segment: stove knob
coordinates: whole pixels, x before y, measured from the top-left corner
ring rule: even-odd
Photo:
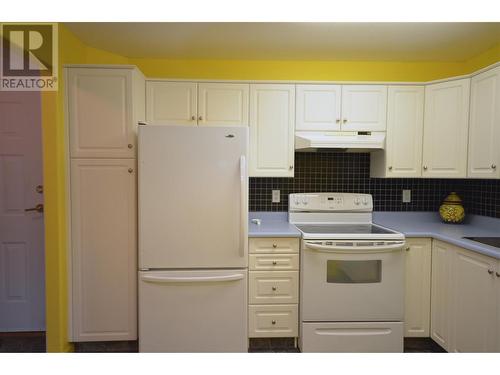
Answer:
[[[361,204],[360,203],[360,198],[358,197],[357,196],[354,200],[354,204],[357,205]]]
[[[299,199],[299,197],[297,196],[294,197],[294,202],[296,206],[298,206],[300,202]]]
[[[368,205],[368,198],[364,197],[363,200],[363,205]]]
[[[308,200],[306,196],[303,196],[302,199],[302,203],[303,205],[307,205],[308,204]]]

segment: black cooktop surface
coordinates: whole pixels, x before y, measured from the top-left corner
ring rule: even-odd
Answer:
[[[495,247],[500,248],[500,237],[463,237],[463,238],[488,245]]]

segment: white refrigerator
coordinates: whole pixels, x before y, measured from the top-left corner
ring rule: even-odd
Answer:
[[[138,162],[139,262],[139,351],[144,352],[247,352],[247,280],[248,180],[247,169],[248,127],[139,126]]]

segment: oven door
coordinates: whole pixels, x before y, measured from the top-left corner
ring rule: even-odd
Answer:
[[[302,244],[301,295],[302,321],[332,321],[336,322],[349,321],[402,321],[404,313],[404,259],[402,251],[405,241],[322,241],[304,240]]]

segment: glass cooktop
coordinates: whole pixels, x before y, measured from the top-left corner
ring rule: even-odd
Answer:
[[[345,235],[368,234],[392,234],[395,232],[379,226],[371,224],[296,224],[297,228],[304,233],[311,234],[341,234]]]

